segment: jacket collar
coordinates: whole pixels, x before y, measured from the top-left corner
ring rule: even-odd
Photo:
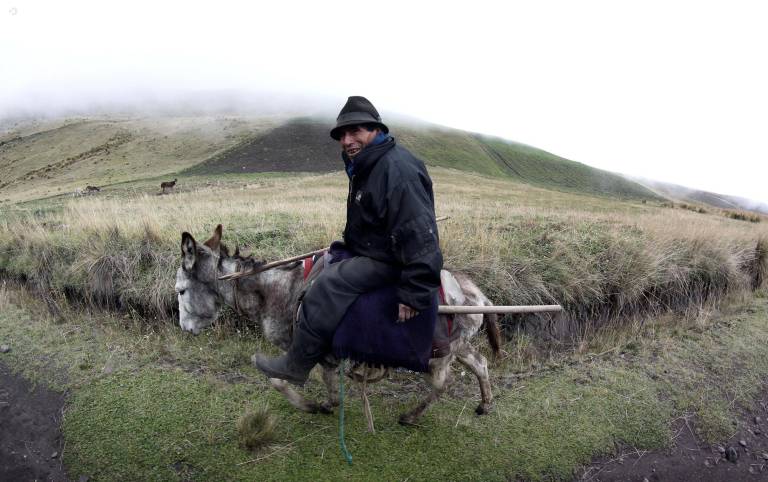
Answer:
[[[345,164],[345,167],[348,174],[360,175],[365,173],[371,169],[379,159],[388,151],[395,146],[395,139],[390,136],[387,140],[379,144],[366,146],[354,159],[354,162],[347,156],[346,152],[342,152],[342,158]]]

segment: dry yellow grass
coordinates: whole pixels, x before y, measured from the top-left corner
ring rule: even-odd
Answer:
[[[547,190],[511,181],[495,179],[442,168],[432,168],[438,214],[451,216],[439,226],[446,267],[471,273],[497,304],[562,303],[568,310],[568,321],[535,319],[547,330],[583,339],[600,326],[637,315],[705,306],[729,293],[747,290],[756,276],[764,276],[767,261],[757,248],[759,240],[768,239],[768,224],[740,222],[724,216]],[[149,308],[154,315],[167,316],[174,303],[172,288],[182,230],[205,240],[216,224],[223,223],[225,243],[248,248],[255,256],[270,260],[319,248],[342,236],[347,181],[342,172],[323,175],[261,176],[237,177],[213,184],[187,178],[185,191],[166,196],[137,193],[129,186],[111,196],[65,199],[59,208],[9,216],[2,220],[0,268],[14,275],[31,278],[42,277],[55,289],[80,291],[90,300]]]
[[[65,202],[64,213],[57,217],[68,231],[75,233],[116,227],[127,233],[138,234],[148,225],[166,235],[184,230],[192,232],[207,232],[213,224],[231,219],[247,219],[250,227],[269,227],[274,214],[290,215],[312,227],[322,226],[330,241],[343,229],[346,179],[341,172],[317,176],[301,176],[252,181],[245,187],[230,188],[206,187],[169,196],[142,195],[107,199],[96,197],[77,198]],[[438,215],[450,215],[452,219],[440,226],[442,240],[449,243],[455,233],[468,231],[481,237],[490,235],[488,230],[498,224],[523,219],[545,218],[569,223],[588,222],[602,222],[609,226],[635,226],[656,236],[691,239],[702,238],[718,238],[726,241],[745,240],[768,235],[768,224],[753,224],[736,221],[716,214],[700,214],[685,210],[668,209],[637,203],[618,202],[611,199],[546,190],[519,183],[479,176],[441,168],[432,168]],[[36,222],[26,224],[27,229],[35,229]],[[40,227],[40,233],[50,231]]]

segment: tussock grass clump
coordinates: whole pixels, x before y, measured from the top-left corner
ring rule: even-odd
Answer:
[[[276,419],[265,405],[253,410],[249,410],[238,419],[237,424],[238,441],[240,446],[248,450],[254,451],[271,444],[275,442],[277,438],[276,429]]]
[[[452,216],[439,227],[446,268],[470,274],[496,304],[562,304],[566,311],[559,316],[541,315],[509,317],[504,322],[509,328],[532,327],[560,339],[574,336],[581,340],[603,327],[623,324],[643,316],[702,307],[765,284],[765,242],[768,232],[763,225],[730,222],[725,217],[547,190],[513,182],[434,168],[437,214]],[[321,176],[255,177],[245,186],[239,177],[233,188],[189,179],[190,190],[170,197],[136,195],[127,186],[125,194],[112,198],[69,199],[56,208],[20,210],[0,220],[0,272],[39,285],[41,292],[75,295],[92,305],[137,313],[145,318],[170,319],[175,316],[174,274],[180,263],[179,244],[182,230],[205,240],[216,224],[223,223],[226,244],[243,248],[258,258],[272,260],[319,248],[342,236],[346,182],[339,173]]]
[[[758,290],[768,286],[768,238],[760,238],[757,242],[755,247],[753,256],[744,269],[748,272],[753,290]]]
[[[742,211],[725,211],[725,216],[728,218],[737,220],[748,221],[753,223],[757,223],[761,222],[761,218],[759,215]]]
[[[659,236],[637,227],[585,219],[563,221],[534,217],[491,227],[479,224],[445,241],[447,262],[474,276],[497,304],[563,304],[566,314],[561,317],[531,315],[508,318],[507,322],[535,327],[559,338],[568,335],[582,337],[603,326],[625,322],[634,317],[659,314],[670,311],[684,311],[691,307],[720,302],[725,295],[748,289],[765,260],[756,258],[753,242],[734,239],[722,240],[696,236],[688,238],[672,233]],[[484,239],[493,238],[493,243],[480,250],[472,244]]]
[[[8,308],[10,306],[11,302],[10,303],[11,298],[7,284],[7,282],[3,281],[0,284],[0,310]]]
[[[97,227],[90,225],[75,225],[63,230],[57,225],[31,218],[21,218],[0,234],[0,272],[27,282],[51,305],[56,303],[56,298],[63,295],[73,296],[91,306],[126,311],[133,310],[152,318],[166,318],[172,314],[176,304],[173,289],[175,266],[170,243],[163,242],[154,227],[144,224],[132,229],[110,223]]]
[[[695,212],[702,214],[706,214],[708,211],[704,208],[700,206],[695,205],[691,205],[684,203],[682,203],[678,206],[682,209],[685,209],[690,211]]]

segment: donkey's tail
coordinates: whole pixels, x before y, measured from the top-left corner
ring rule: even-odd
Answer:
[[[498,315],[494,313],[487,313],[482,316],[484,316],[483,320],[488,341],[492,349],[494,358],[498,358],[501,353],[501,335],[497,323]]]

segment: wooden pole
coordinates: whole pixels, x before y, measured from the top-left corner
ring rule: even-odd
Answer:
[[[562,305],[530,305],[508,306],[464,306],[438,305],[438,314],[489,314],[487,313],[503,314],[551,312],[557,312],[562,311]]]
[[[253,275],[267,270],[307,258],[312,256],[321,254],[329,249],[327,247],[322,249],[280,260],[264,264],[258,268],[253,270],[241,272],[237,272],[222,276],[217,279],[221,280],[232,280]],[[443,216],[435,220],[438,222],[449,219],[451,216]]]
[[[257,274],[263,271],[304,259],[316,255],[324,253],[328,248],[322,249],[280,260],[264,264],[253,270],[233,273],[219,277],[219,280],[231,280]]]

